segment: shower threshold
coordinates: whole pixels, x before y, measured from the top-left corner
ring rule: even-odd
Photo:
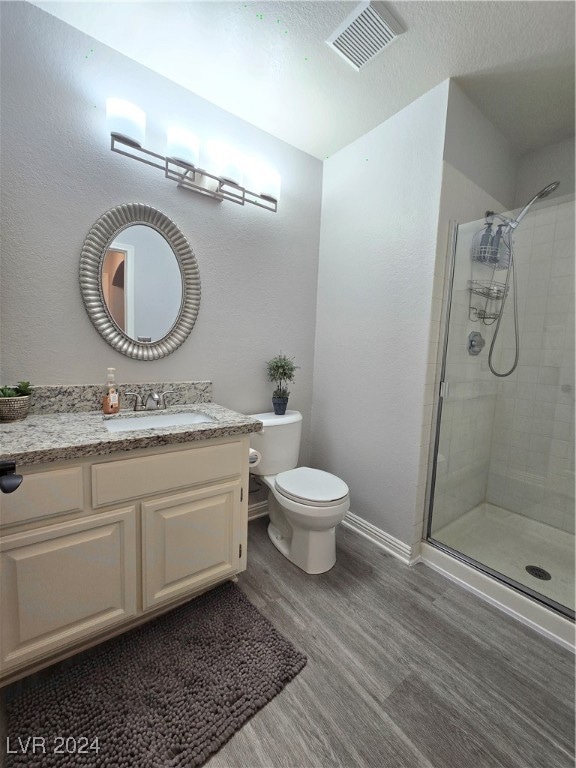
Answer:
[[[551,607],[561,611],[564,606],[573,618],[575,603],[574,564],[574,535],[519,514],[487,503],[483,503],[437,531],[431,536],[434,542],[445,546],[482,566],[497,577],[502,576],[507,583],[512,582],[526,588],[526,592],[537,598],[540,594],[546,603],[551,602]]]

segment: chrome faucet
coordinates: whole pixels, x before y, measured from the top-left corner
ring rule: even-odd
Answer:
[[[162,392],[159,397],[158,408],[159,409],[165,409],[167,406],[165,400],[165,395],[170,394],[174,392],[173,390],[169,390]]]
[[[160,396],[156,392],[152,391],[148,395],[145,404],[145,410],[156,410],[160,408]]]
[[[134,392],[125,392],[125,395],[130,395],[135,397],[134,407],[134,411],[165,410],[166,406],[165,396],[174,392],[172,390],[168,390],[159,394],[153,391],[149,393],[144,404],[141,394]]]

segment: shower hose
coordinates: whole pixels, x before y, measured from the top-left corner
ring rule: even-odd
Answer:
[[[516,279],[512,240],[512,232],[510,231],[507,238],[503,236],[503,242],[509,253],[509,265],[507,273],[504,291],[499,313],[489,350],[488,363],[491,372],[498,377],[506,377],[512,374],[515,370],[518,364],[520,347],[519,341],[518,318],[517,300]],[[513,303],[515,346],[515,358],[512,366],[507,372],[499,372],[495,370],[492,360],[494,349],[498,335],[506,301],[508,295],[508,291],[511,275],[512,277]]]

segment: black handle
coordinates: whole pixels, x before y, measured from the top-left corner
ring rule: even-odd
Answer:
[[[0,461],[0,490],[4,493],[12,493],[21,485],[23,478],[21,475],[16,474],[16,464],[12,461]]]

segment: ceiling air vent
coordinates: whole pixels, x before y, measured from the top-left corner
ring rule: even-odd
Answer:
[[[344,21],[326,41],[328,45],[332,48],[352,66],[358,71],[368,63],[399,35],[404,31],[403,29],[386,8],[384,2],[362,2]]]

